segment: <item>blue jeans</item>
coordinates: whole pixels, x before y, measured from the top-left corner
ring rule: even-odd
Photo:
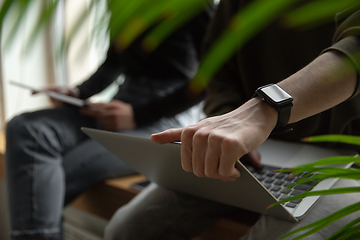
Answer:
[[[62,208],[69,203],[81,193],[96,183],[105,179],[134,174],[135,171],[96,142],[88,138],[79,128],[88,127],[96,128],[97,124],[94,119],[80,115],[76,108],[68,107],[49,109],[30,113],[26,113],[16,117],[8,123],[6,134],[7,145],[6,150],[6,173],[10,213],[11,233],[11,238],[45,238],[62,239]],[[164,130],[171,127],[182,127],[177,117],[164,118],[150,125],[138,129],[121,132],[125,134],[149,137],[152,133]]]

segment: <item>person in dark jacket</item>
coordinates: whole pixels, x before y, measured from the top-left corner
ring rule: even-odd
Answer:
[[[148,53],[141,48],[142,35],[126,50],[120,51],[115,44],[111,45],[108,51],[106,60],[88,80],[73,89],[58,87],[51,87],[47,89],[83,99],[87,99],[95,94],[100,92],[117,79],[120,74],[125,74],[125,81],[113,99],[107,103],[90,103],[85,107],[79,108],[61,104],[55,108],[22,114],[14,118],[7,124],[6,137],[6,173],[9,202],[11,230],[11,238],[16,239],[62,239],[62,209],[82,192],[101,180],[135,174],[134,170],[81,132],[80,127],[87,127],[120,132],[125,134],[148,137],[153,133],[173,127],[183,127],[199,120],[200,113],[198,105],[190,107],[202,101],[201,96],[194,99],[185,94],[189,81],[195,73],[198,66],[200,45],[212,12],[210,7],[170,35],[154,52]]]
[[[269,136],[288,141],[299,141],[305,137],[327,133],[360,135],[360,121],[359,75],[360,63],[357,55],[360,51],[360,11],[358,5],[338,13],[336,25],[332,23],[306,30],[292,29],[282,29],[277,21],[270,24],[232,56],[230,60],[221,68],[209,83],[204,110],[208,118],[184,128],[172,129],[152,135],[152,140],[159,144],[181,141],[181,163],[184,170],[200,177],[212,178],[224,181],[233,181],[241,176],[234,163],[247,153],[257,167],[261,167],[259,156],[255,151]],[[119,209],[108,224],[105,234],[105,239],[191,239],[199,234],[224,215],[239,212],[237,208],[162,188],[153,183],[135,197],[131,202]],[[298,223],[289,222],[263,215],[241,240],[273,240],[278,239],[291,231],[320,219],[346,206],[359,201],[359,194],[345,194],[334,196],[325,196],[305,218]],[[212,21],[205,43],[207,47],[211,46],[217,38],[230,24],[233,15],[251,1],[239,0],[222,0]],[[287,111],[281,112],[258,95],[254,96],[256,89],[274,83],[294,98]],[[306,239],[322,239],[327,238],[352,220],[360,217],[359,212],[340,220]],[[340,180],[335,187],[350,186],[359,186],[359,181]],[[289,127],[294,131],[282,131]]]

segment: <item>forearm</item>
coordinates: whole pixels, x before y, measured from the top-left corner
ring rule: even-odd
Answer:
[[[357,73],[353,65],[340,53],[334,51],[330,51],[321,55],[301,70],[277,84],[291,95],[294,99],[289,123],[293,123],[321,112],[330,108],[348,99],[353,93],[356,87],[357,79]]]

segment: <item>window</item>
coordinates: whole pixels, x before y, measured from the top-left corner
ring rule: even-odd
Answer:
[[[105,58],[107,48],[106,29],[101,33],[97,32],[97,38],[94,37],[94,24],[99,22],[99,20],[106,8],[106,0],[98,1],[90,14],[90,16],[80,30],[69,47],[67,57],[64,59],[58,58],[58,47],[64,37],[67,37],[72,25],[76,19],[84,9],[89,7],[90,0],[78,0],[76,1],[62,1],[59,5],[53,24],[44,30],[36,40],[28,53],[24,55],[28,42],[29,37],[36,22],[39,11],[43,8],[47,1],[32,1],[31,7],[27,13],[22,19],[19,30],[15,37],[11,42],[11,46],[7,45],[7,40],[10,35],[18,13],[18,9],[12,8],[5,20],[2,34],[1,53],[0,104],[0,128],[13,117],[23,112],[37,110],[50,106],[48,98],[40,95],[32,97],[29,91],[8,84],[10,80],[24,83],[36,87],[42,87],[50,84],[67,85],[73,86],[83,81],[96,70]]]

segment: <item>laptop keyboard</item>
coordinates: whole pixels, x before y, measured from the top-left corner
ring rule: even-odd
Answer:
[[[263,165],[263,168],[260,170],[256,170],[251,166],[246,166],[251,173],[271,192],[273,196],[279,200],[282,200],[287,198],[307,191],[312,189],[319,181],[313,181],[303,184],[295,186],[291,188],[287,188],[288,186],[293,184],[303,176],[307,173],[292,177],[292,173],[277,173],[273,171],[279,169],[279,168]],[[303,199],[296,199],[283,204],[287,207],[291,208],[295,208]]]

